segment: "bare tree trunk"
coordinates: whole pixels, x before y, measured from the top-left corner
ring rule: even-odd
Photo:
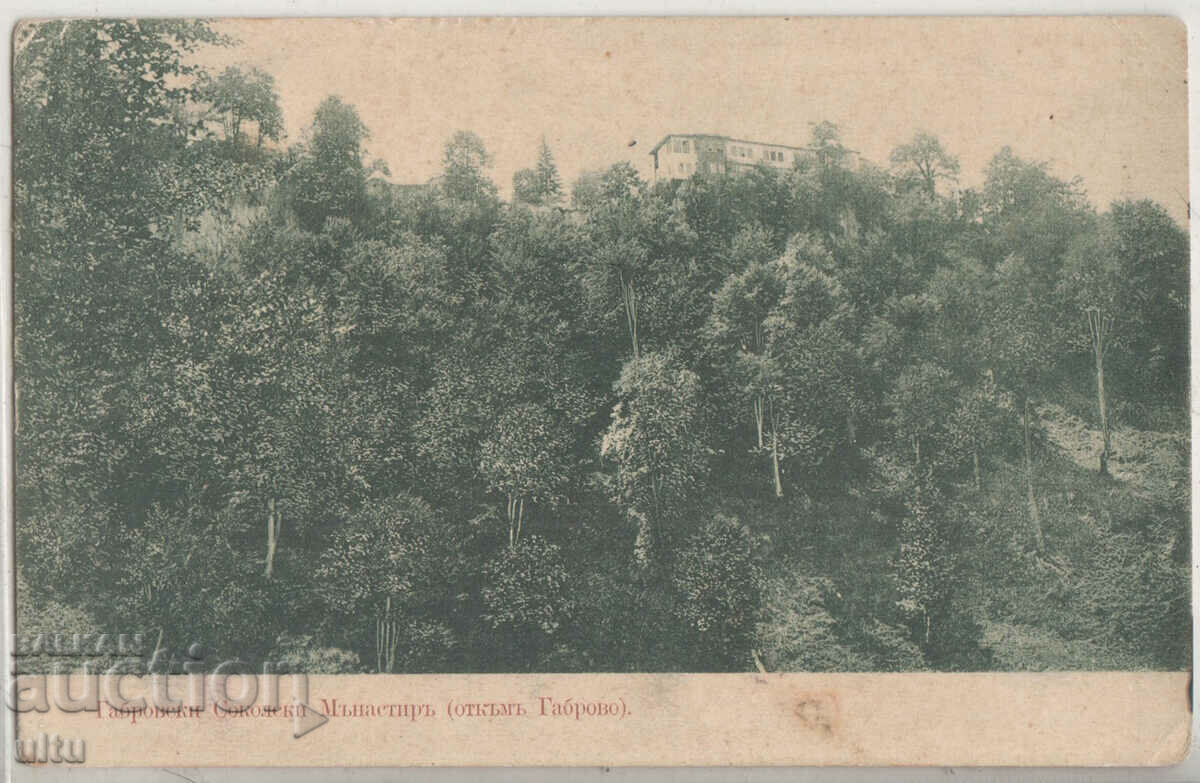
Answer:
[[[619,277],[623,303],[627,320],[627,326],[631,340],[634,360],[640,359],[640,351],[638,335],[638,322],[636,292],[632,281],[626,281],[623,272],[619,272]]]
[[[376,624],[376,648],[377,672],[382,674],[384,663],[383,656],[384,642],[384,628],[385,620],[383,616],[378,616]]]
[[[265,576],[268,580],[272,578],[274,561],[281,534],[282,518],[282,512],[277,509],[276,499],[272,497],[268,502],[267,533],[267,545],[265,569]]]
[[[654,512],[652,521],[656,526],[661,516],[661,500],[660,491],[663,483],[663,479],[661,475],[655,475],[652,479],[651,483]]]
[[[378,673],[392,673],[394,669],[399,636],[397,624],[391,612],[391,596],[387,596],[385,603],[384,612],[377,615],[376,628],[376,668]]]
[[[977,444],[972,450],[973,466],[974,482],[976,491],[982,490],[981,469],[979,451]]]
[[[1030,402],[1026,397],[1023,408],[1024,448],[1024,463],[1026,476],[1027,492],[1030,519],[1034,527],[1036,548],[1039,553],[1045,549],[1044,533],[1033,483],[1032,448],[1030,422]]]
[[[386,601],[386,613],[385,615],[388,633],[387,637],[386,656],[387,672],[390,673],[394,671],[395,659],[398,640],[398,636],[396,624],[391,614],[391,597],[389,596]]]
[[[508,496],[507,517],[509,525],[509,540],[508,544],[510,549],[514,547],[516,542],[516,526],[515,522],[516,510],[516,500],[513,494],[509,493]]]
[[[1108,463],[1111,456],[1111,437],[1104,380],[1104,359],[1113,318],[1104,316],[1099,309],[1092,309],[1087,313],[1095,360],[1097,384],[1098,406],[1103,438],[1102,452],[1099,456],[1099,471],[1101,475],[1109,475]]]
[[[783,489],[781,479],[780,460],[778,444],[778,434],[777,430],[773,429],[772,434],[772,459],[774,480],[776,497],[783,497]]]
[[[514,543],[519,543],[519,539],[523,520],[523,505],[524,503],[523,498],[519,498],[517,502],[516,531]]]
[[[634,512],[633,516],[637,523],[637,533],[634,545],[634,553],[635,561],[640,568],[645,569],[650,566],[655,556],[656,543],[652,524],[646,514]]]
[[[764,404],[763,395],[760,394],[756,396],[753,404],[755,421],[757,434],[757,444],[760,449],[764,447]]]
[[[1101,475],[1109,475],[1108,463],[1111,455],[1111,436],[1108,416],[1104,383],[1103,359],[1098,356],[1097,361],[1097,381],[1099,408],[1103,439],[1103,445],[1099,460],[1099,471]]]
[[[631,281],[630,288],[630,296],[632,316],[632,332],[634,355],[635,360],[640,358],[640,345],[638,311],[636,294]]]

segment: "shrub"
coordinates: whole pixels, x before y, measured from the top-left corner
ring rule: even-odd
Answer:
[[[521,660],[522,668],[532,667],[550,646],[573,616],[575,607],[568,593],[569,574],[558,546],[536,535],[522,540],[512,547],[508,547],[484,565],[482,595],[484,620],[497,635],[496,659],[511,667]]]
[[[753,541],[750,531],[735,518],[718,515],[685,543],[674,564],[672,581],[678,599],[675,611],[692,635],[695,661],[704,670],[743,670],[749,668],[755,621],[761,598],[761,575],[753,553]]]

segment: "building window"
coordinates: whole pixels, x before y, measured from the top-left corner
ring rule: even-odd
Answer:
[[[690,153],[690,145],[689,140],[683,140],[675,139],[672,146],[674,152],[679,153]]]

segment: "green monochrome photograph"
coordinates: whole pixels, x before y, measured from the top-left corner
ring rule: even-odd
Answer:
[[[981,20],[713,19],[61,19],[21,21],[12,33],[12,335],[17,670],[32,673],[133,659],[174,672],[233,661],[315,674],[1017,672],[1185,671],[1192,667],[1186,30],[1172,19]]]

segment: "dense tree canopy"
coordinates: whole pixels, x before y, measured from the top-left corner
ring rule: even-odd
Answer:
[[[283,118],[273,76],[256,67],[251,67],[245,70],[238,66],[229,66],[215,78],[202,78],[199,89],[200,98],[212,104],[212,110],[220,116],[225,137],[236,143],[242,139],[243,124],[252,122],[256,129],[256,146],[261,146],[264,139],[279,141],[283,130]]]
[[[201,21],[51,21],[18,28],[14,62],[14,209],[18,554],[23,618],[37,605],[73,624],[161,632],[173,647],[200,640],[222,655],[290,661],[324,671],[948,670],[1188,666],[1187,389],[1188,246],[1186,233],[1156,203],[1119,201],[1098,214],[1081,186],[1004,147],[989,164],[979,191],[958,187],[959,160],[927,132],[899,144],[885,169],[857,159],[830,122],[812,126],[811,148],[793,167],[648,184],[625,162],[562,184],[547,141],[501,201],[483,138],[460,130],[442,148],[442,174],[424,187],[393,188],[364,148],[370,134],[357,109],[334,95],[321,101],[303,137],[285,149],[274,79],[249,66],[209,75],[189,63],[197,45],[226,43]],[[221,114],[225,132],[208,133],[202,118]]]

